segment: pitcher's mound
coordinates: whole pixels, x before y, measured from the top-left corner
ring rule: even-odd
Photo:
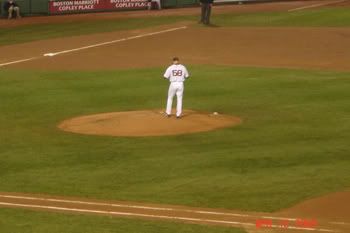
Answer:
[[[232,116],[219,114],[220,113],[201,113],[190,110],[185,110],[182,118],[178,119],[175,116],[167,117],[159,110],[146,110],[142,111],[135,111],[121,112],[105,113],[78,117],[64,121],[58,127],[63,130],[76,133],[92,135],[125,136],[150,136],[173,135],[208,131],[220,128],[229,127],[242,123],[241,122],[240,118]]]

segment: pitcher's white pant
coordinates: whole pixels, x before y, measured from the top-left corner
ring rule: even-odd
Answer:
[[[182,102],[184,89],[184,85],[183,82],[171,82],[170,86],[169,86],[167,103],[166,112],[169,115],[171,115],[171,112],[173,99],[176,93],[177,99],[177,105],[176,112],[176,116],[181,116],[182,112]]]

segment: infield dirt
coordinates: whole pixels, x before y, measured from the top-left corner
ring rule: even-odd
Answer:
[[[37,57],[32,61],[12,65],[11,68],[21,69],[42,70],[105,70],[154,67],[166,67],[169,63],[169,59],[175,55],[180,56],[183,64],[209,64],[238,66],[275,67],[348,71],[350,71],[350,50],[345,48],[350,48],[350,28],[344,28],[246,28],[242,27],[228,28],[207,28],[192,26],[186,29],[125,41],[74,52],[67,53],[52,57],[44,57],[42,54],[74,49],[104,42],[126,38],[137,35],[146,35],[151,32],[157,32],[171,28],[175,28],[188,25],[184,23],[158,27],[151,29],[146,29],[90,35],[40,41],[1,47],[0,63],[4,63],[32,57]],[[300,39],[299,35],[304,35]],[[183,34],[187,36],[178,36]]]

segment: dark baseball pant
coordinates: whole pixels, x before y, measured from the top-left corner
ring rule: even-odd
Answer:
[[[209,3],[202,3],[201,8],[201,22],[205,24],[209,24],[210,22],[211,6],[211,4]]]

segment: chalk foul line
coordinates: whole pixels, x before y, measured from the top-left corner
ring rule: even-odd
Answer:
[[[124,216],[145,217],[162,219],[179,220],[191,221],[200,222],[217,223],[221,223],[235,225],[240,225],[255,226],[255,224],[251,223],[246,223],[231,221],[217,220],[205,219],[197,218],[185,217],[181,217],[162,215],[143,214],[127,212],[110,211],[96,210],[89,209],[73,208],[60,207],[52,206],[37,205],[25,204],[20,204],[4,202],[0,202],[0,205],[11,206],[20,207],[35,208],[44,209],[57,210],[73,212],[90,213],[115,215]]]
[[[188,27],[186,26],[182,26],[184,27],[173,28],[160,31],[143,34],[115,40],[105,42],[91,45],[77,48],[73,49],[56,52],[51,53],[47,53],[42,56],[54,56],[62,54],[74,52],[102,46],[120,42],[136,39],[151,36],[166,33],[175,31],[185,29]]]
[[[79,204],[90,205],[101,206],[118,207],[122,207],[135,209],[154,210],[165,211],[180,212],[184,212],[200,214],[220,215],[223,216],[241,217],[254,218],[260,218],[280,220],[285,220],[296,221],[298,218],[290,218],[270,216],[258,216],[245,214],[231,213],[226,212],[208,211],[199,210],[181,209],[161,207],[156,207],[140,205],[115,204],[111,203],[95,202],[82,201],[70,200],[50,198],[46,198],[32,197],[24,196],[4,195],[0,195],[0,197],[14,199],[30,200],[37,201],[43,201],[61,203]]]
[[[298,11],[301,10],[315,8],[323,6],[327,6],[329,5],[345,2],[349,0],[338,0],[340,1],[336,1],[323,3],[314,4],[305,6],[292,9],[288,10],[288,12]]]
[[[25,204],[21,204],[5,202],[0,202],[0,205],[13,207],[32,208],[43,209],[60,211],[75,212],[84,213],[105,214],[119,216],[139,217],[150,218],[162,219],[173,220],[177,220],[195,222],[222,224],[254,227],[257,225],[253,223],[234,221],[217,220],[201,218],[181,217],[164,215],[160,215],[146,214],[126,212],[110,211],[97,210],[77,208],[72,208],[52,206],[40,205]],[[299,230],[313,231],[324,232],[336,232],[336,231],[328,229],[311,228],[295,227],[290,226],[286,227],[279,225],[272,225],[268,227],[275,228],[279,228]]]
[[[13,61],[0,64],[0,67],[6,66],[19,63],[25,62],[37,59],[40,57],[32,57],[30,58],[24,59]]]
[[[178,220],[186,221],[210,223],[234,225],[249,226],[256,226],[256,224],[249,222],[231,221],[219,220],[204,218],[197,218],[174,216],[170,216],[158,214],[149,214],[114,211],[108,211],[88,209],[76,208],[70,208],[55,206],[40,205],[28,204],[23,204],[8,202],[0,202],[0,205],[14,207],[31,208],[35,208],[51,210],[58,210],[65,211],[87,213],[104,214],[124,216],[145,217],[161,219]],[[185,209],[181,209],[161,207],[156,207],[140,205],[115,204],[111,203],[95,202],[82,201],[62,199],[52,198],[44,198],[24,196],[10,195],[0,195],[3,198],[24,200],[41,201],[51,202],[58,203],[81,204],[93,206],[98,206],[121,207],[132,209],[137,209],[152,210],[176,212],[184,212],[200,214],[204,214],[219,215],[240,217],[257,218],[283,219],[287,219],[292,221],[296,221],[298,219],[292,218],[287,218],[267,216],[258,216],[243,214],[239,214],[222,212],[206,211]],[[281,228],[285,229],[310,231],[325,232],[338,232],[334,230],[318,228],[304,227],[285,226],[277,225],[271,225],[268,227],[277,228]]]
[[[56,52],[52,52],[46,53],[41,56],[34,57],[12,61],[0,64],[0,67],[9,66],[9,65],[21,63],[38,59],[44,57],[51,57],[63,54],[75,52],[88,49],[107,45],[121,42],[126,41],[142,38],[165,33],[186,29],[188,27],[186,26],[181,26],[183,27],[172,28],[160,31],[148,33],[143,34],[124,38],[119,39],[100,43],[95,44],[81,47],[68,50],[65,50]]]

